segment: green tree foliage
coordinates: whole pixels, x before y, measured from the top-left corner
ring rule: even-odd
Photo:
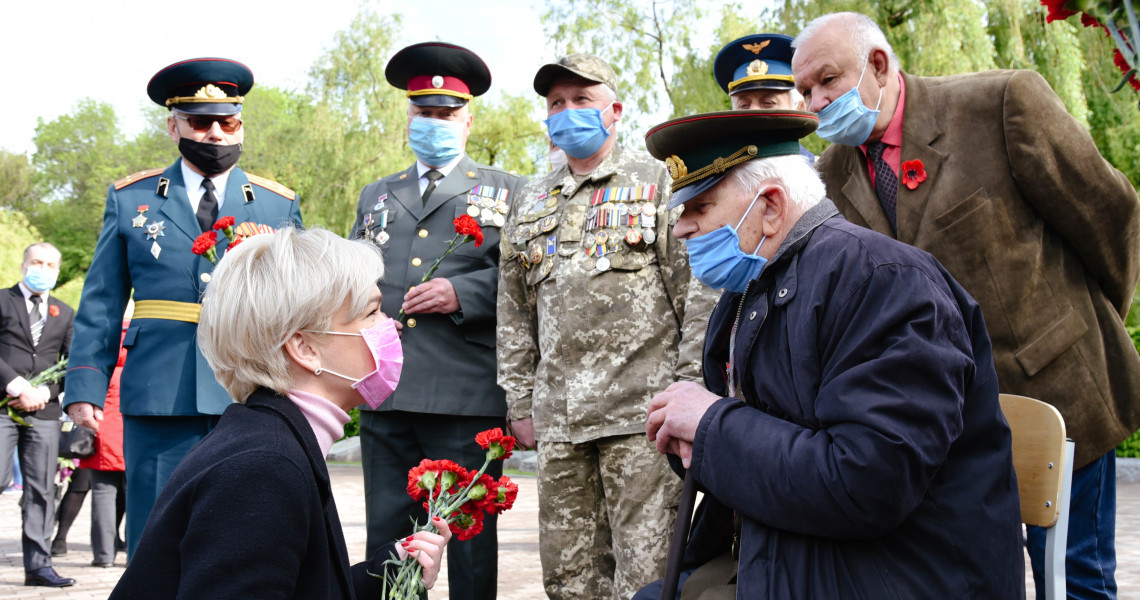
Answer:
[[[8,209],[23,212],[31,208],[39,197],[39,191],[35,185],[35,172],[30,163],[26,154],[15,154],[0,150],[0,179],[4,184],[0,191],[0,209]]]
[[[682,94],[673,83],[673,72],[690,56],[693,28],[702,15],[701,4],[694,0],[655,0],[638,2],[627,0],[551,0],[541,16],[547,37],[555,41],[555,50],[558,55],[580,52],[594,53],[609,62],[619,77],[618,97],[627,105],[627,121],[633,124],[625,128],[625,134],[639,139],[642,133],[658,116],[670,114]],[[637,111],[628,110],[636,105]]]
[[[101,226],[106,194],[111,183],[129,173],[170,163],[176,154],[166,137],[165,125],[157,123],[128,143],[119,132],[116,115],[108,104],[85,100],[77,105],[74,111],[49,122],[40,121],[36,129],[35,144],[37,149],[31,161],[36,173],[34,184],[36,198],[25,204],[22,210],[43,235],[43,239],[59,247],[63,256],[60,279],[60,285],[83,275],[89,265]]]

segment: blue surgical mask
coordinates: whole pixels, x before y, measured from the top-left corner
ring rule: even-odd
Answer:
[[[448,121],[417,116],[412,118],[409,128],[409,143],[414,153],[420,161],[429,166],[438,167],[446,165],[463,153],[464,149],[463,133],[465,125],[462,121]]]
[[[34,294],[41,294],[54,288],[59,274],[53,270],[42,269],[42,268],[28,266],[24,276],[24,283]]]
[[[880,112],[878,108],[881,102],[883,88],[880,88],[879,99],[874,110],[868,108],[864,105],[859,92],[859,86],[866,71],[866,63],[856,86],[832,102],[818,113],[819,123],[816,133],[822,138],[833,143],[848,146],[859,146],[865,143],[873,129]]]
[[[748,282],[758,277],[768,260],[756,253],[767,238],[763,237],[752,254],[745,254],[741,248],[737,230],[755,205],[759,197],[759,192],[736,226],[726,225],[703,236],[686,240],[692,274],[700,281],[711,288],[741,293],[745,291]]]
[[[612,109],[614,102],[602,111],[596,108],[582,109],[567,109],[553,115],[544,121],[552,142],[569,156],[578,159],[583,159],[589,157],[598,151],[612,133],[603,123],[602,113]]]

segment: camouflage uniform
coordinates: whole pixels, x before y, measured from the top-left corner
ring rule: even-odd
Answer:
[[[547,593],[552,598],[628,598],[642,586],[662,575],[681,483],[645,437],[646,407],[652,396],[677,380],[701,381],[700,358],[707,319],[718,294],[691,277],[684,245],[669,234],[677,213],[666,212],[669,179],[663,167],[646,153],[617,146],[590,175],[578,182],[566,167],[530,182],[514,205],[503,234],[498,313],[498,371],[512,420],[533,417],[539,449],[540,550]]]

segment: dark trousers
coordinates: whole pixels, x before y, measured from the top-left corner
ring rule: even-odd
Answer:
[[[30,427],[18,425],[5,414],[0,417],[0,481],[7,482],[11,476],[13,449],[18,446],[20,467],[23,474],[22,522],[23,526],[22,543],[23,562],[26,573],[44,567],[52,567],[50,547],[55,525],[55,483],[61,422],[57,419],[39,419],[29,416],[23,417]]]
[[[127,487],[126,530],[128,549],[128,559],[133,555],[150,513],[163,487],[181,460],[195,444],[203,438],[216,424],[220,417],[216,415],[161,417],[124,415],[124,449]]]
[[[1116,558],[1115,549],[1116,494],[1115,450],[1110,451],[1092,463],[1074,471],[1072,480],[1065,567],[1066,575],[1067,597],[1082,600],[1100,599],[1115,600],[1117,596],[1117,587],[1115,579]],[[1036,599],[1044,599],[1044,555],[1047,529],[1029,526],[1027,530],[1027,548],[1030,556],[1036,591]]]
[[[421,503],[415,502],[407,495],[408,471],[425,459],[449,459],[469,470],[477,470],[485,461],[485,452],[475,441],[476,433],[504,425],[504,418],[439,415],[391,411],[377,412],[362,410],[360,416],[360,432],[366,500],[367,554],[370,558],[383,544],[412,534],[411,518],[422,524],[428,521]],[[447,547],[449,600],[495,599],[497,591],[497,551],[496,516],[487,515],[482,532],[470,540],[459,542],[454,536]],[[498,480],[502,473],[502,461],[494,461],[485,473]]]

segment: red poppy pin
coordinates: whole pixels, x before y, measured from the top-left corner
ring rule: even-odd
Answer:
[[[55,305],[51,305],[48,310],[50,317],[58,317],[60,313],[59,307]]]
[[[918,185],[927,179],[927,174],[921,160],[915,159],[902,162],[901,169],[902,175],[901,179],[903,184],[910,190],[916,189]]]

